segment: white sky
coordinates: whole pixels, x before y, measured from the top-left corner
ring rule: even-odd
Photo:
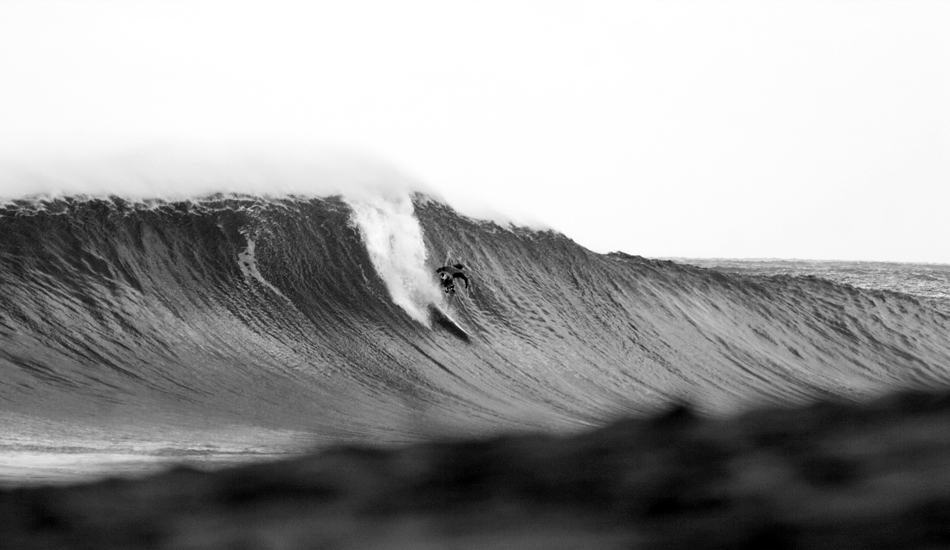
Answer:
[[[477,201],[518,217],[543,221],[591,249],[664,257],[763,257],[950,262],[950,2],[552,2],[402,2],[378,2],[0,2],[0,158],[19,159],[36,152],[84,154],[177,140],[212,143],[243,141],[308,148],[341,147],[376,155],[405,169],[467,210]]]

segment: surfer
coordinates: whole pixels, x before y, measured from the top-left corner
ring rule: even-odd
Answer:
[[[464,272],[465,266],[461,264],[454,264],[452,265],[444,266],[437,269],[436,272],[440,275],[441,283],[443,290],[446,294],[455,294],[455,279],[458,278],[465,282],[465,288],[469,289],[469,280]]]

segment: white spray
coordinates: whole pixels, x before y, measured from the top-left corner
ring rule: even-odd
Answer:
[[[429,327],[427,306],[441,300],[442,296],[426,266],[427,255],[420,224],[414,213],[412,201],[408,195],[396,196],[379,195],[360,199],[346,199],[352,209],[354,221],[360,232],[374,267],[386,285],[394,303],[400,306],[415,320]]]

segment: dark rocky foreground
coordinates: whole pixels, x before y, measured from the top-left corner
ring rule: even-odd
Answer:
[[[569,437],[532,435],[414,445],[398,449],[338,448],[311,456],[208,473],[184,467],[139,480],[112,479],[87,485],[7,489],[0,492],[0,547],[5,548],[570,548],[799,548],[803,549],[950,548],[950,394],[901,393],[862,405],[823,403],[797,409],[771,409],[725,419],[700,418],[682,406],[652,418],[622,420],[591,432]]]

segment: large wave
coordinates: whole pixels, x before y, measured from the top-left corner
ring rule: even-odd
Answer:
[[[0,395],[5,413],[118,425],[248,425],[303,431],[336,440],[399,441],[442,435],[531,428],[566,429],[652,409],[672,399],[687,400],[710,412],[728,412],[754,405],[799,402],[822,396],[861,397],[900,387],[930,387],[950,383],[950,318],[907,295],[851,288],[812,278],[741,276],[621,254],[597,255],[559,234],[469,218],[424,195],[405,192],[322,198],[221,195],[178,201],[69,197],[15,200],[0,208]],[[447,261],[467,264],[473,285],[448,303],[433,272]],[[458,320],[472,336],[467,339],[430,318],[433,303]]]

